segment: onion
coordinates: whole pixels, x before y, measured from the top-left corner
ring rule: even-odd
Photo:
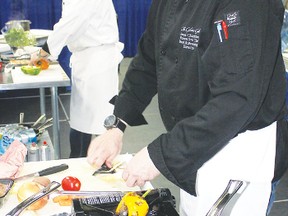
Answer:
[[[35,182],[39,184],[44,187],[46,187],[52,182],[46,177],[35,177],[33,180],[33,182]]]
[[[44,188],[41,184],[34,181],[32,182],[26,182],[22,184],[18,190],[17,195],[18,201],[21,202],[38,192],[42,189]],[[44,207],[48,202],[48,196],[46,196],[35,202],[26,208],[29,210],[37,210]]]

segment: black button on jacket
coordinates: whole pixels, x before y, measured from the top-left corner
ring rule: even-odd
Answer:
[[[150,10],[146,29],[139,43],[138,52],[130,65],[121,91],[115,101],[115,108],[114,113],[132,126],[146,123],[142,113],[149,103],[154,95],[158,94],[159,107],[164,124],[168,132],[160,136],[148,145],[148,150],[151,158],[156,166],[164,176],[177,185],[191,194],[195,194],[195,183],[197,170],[231,140],[241,132],[263,128],[278,120],[277,155],[275,174],[275,179],[280,178],[287,166],[287,123],[283,119],[286,111],[285,102],[285,71],[280,46],[280,34],[284,10],[281,0],[189,0],[154,0]]]

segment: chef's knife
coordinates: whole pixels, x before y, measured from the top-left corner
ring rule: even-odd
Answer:
[[[36,172],[29,174],[19,177],[18,177],[13,180],[19,181],[17,180],[22,180],[28,178],[42,176],[44,176],[52,174],[68,169],[68,165],[66,164],[61,164],[61,165],[50,167],[46,169]]]

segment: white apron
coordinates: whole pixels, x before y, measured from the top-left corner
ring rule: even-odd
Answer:
[[[231,140],[225,147],[199,169],[197,173],[196,192],[198,196],[193,196],[180,189],[180,216],[205,216],[216,201],[224,191],[230,179],[237,180],[241,180],[249,182],[246,188],[238,191],[241,194],[234,205],[229,207],[233,209],[220,216],[265,216],[271,192],[271,182],[274,175],[274,171],[276,148],[276,123],[257,131],[248,131]]]
[[[70,107],[70,125],[72,128],[85,133],[94,134],[101,134],[104,130],[103,123],[106,116],[110,115],[113,111],[113,106],[108,102],[112,97],[118,93],[118,65],[123,57],[121,53],[123,49],[123,44],[119,42],[119,36],[115,9],[112,0],[87,0],[83,1],[75,0],[63,0],[63,7],[61,19],[54,26],[53,30],[47,40],[50,54],[56,59],[66,44],[72,53],[71,59],[72,71],[72,91]]]
[[[70,127],[79,131],[91,134],[102,134],[105,130],[103,123],[105,118],[113,113],[113,105],[109,104],[109,100],[118,93],[118,66],[122,58],[121,51],[123,47],[121,43],[113,45],[104,45],[95,47],[87,48],[81,51],[73,52],[71,57],[72,71],[72,87],[70,109]]]

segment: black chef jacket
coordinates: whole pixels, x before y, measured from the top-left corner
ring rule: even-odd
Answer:
[[[138,52],[129,67],[119,95],[114,102],[115,106],[114,114],[127,122],[131,126],[147,123],[142,114],[154,95],[158,94],[159,107],[162,119],[168,132],[155,139],[148,147],[149,154],[154,164],[165,177],[189,193],[195,195],[195,185],[197,170],[227,144],[234,137],[247,130],[256,130],[267,126],[278,120],[277,155],[275,179],[279,179],[287,166],[284,155],[287,151],[287,123],[282,120],[286,111],[285,102],[285,71],[280,46],[280,34],[284,10],[281,0],[154,0],[151,6],[146,29],[139,43]]]

